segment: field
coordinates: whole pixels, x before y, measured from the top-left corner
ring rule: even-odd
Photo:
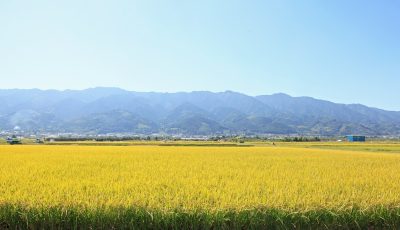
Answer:
[[[277,144],[277,146],[256,144],[251,147],[215,146],[128,146],[26,145],[16,146],[0,145],[0,228],[28,228],[109,229],[114,228],[189,229],[228,229],[269,228],[273,229],[312,228],[388,228],[397,229],[400,225],[400,145],[395,143],[361,144],[320,144],[316,143],[298,144]]]

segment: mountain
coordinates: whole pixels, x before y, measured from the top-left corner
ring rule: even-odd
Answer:
[[[89,133],[93,134],[116,133],[133,133],[150,134],[158,131],[158,126],[157,124],[146,119],[136,115],[128,111],[120,110],[114,110],[102,113],[98,113],[87,115],[81,118],[75,119],[71,121],[67,122],[65,127],[60,127],[60,129],[64,129],[64,131],[69,132]]]
[[[28,90],[0,90],[0,100],[3,104],[0,108],[0,130],[11,131],[17,127],[25,132],[60,132],[101,134],[112,133],[143,134],[161,133],[189,135],[240,134],[274,134],[327,135],[342,135],[353,134],[376,135],[400,135],[400,112],[388,111],[357,104],[340,104],[308,97],[294,97],[284,94],[263,95],[254,97],[239,93],[230,91],[216,93],[203,91],[171,93],[141,92],[134,92],[116,88],[93,88],[84,90],[67,90],[63,91],[34,89]]]
[[[169,112],[167,116],[163,122],[165,129],[163,130],[169,133],[177,134],[194,135],[206,135],[223,131],[225,128],[213,119],[214,118],[213,114],[207,112],[207,111],[200,108],[192,104],[186,102]]]

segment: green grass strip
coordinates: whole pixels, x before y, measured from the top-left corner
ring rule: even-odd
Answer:
[[[295,229],[400,229],[400,208],[388,209],[383,207],[365,211],[356,208],[344,211],[324,210],[301,212],[290,212],[276,209],[236,211],[225,211],[210,213],[202,211],[198,212],[188,212],[178,211],[165,212],[135,208],[117,208],[91,209],[68,207],[29,208],[11,205],[1,205],[0,210],[0,229]]]

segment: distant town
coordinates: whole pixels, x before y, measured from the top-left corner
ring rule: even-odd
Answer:
[[[5,131],[0,131],[0,138],[7,141],[9,143],[17,144],[22,143],[22,140],[31,140],[31,143],[41,144],[47,142],[78,141],[96,141],[100,142],[113,141],[208,141],[231,142],[267,141],[288,142],[319,142],[323,141],[352,142],[362,142],[369,141],[390,140],[395,141],[400,140],[400,136],[374,136],[356,135],[334,136],[314,136],[293,134],[291,135],[278,135],[274,134],[254,135],[247,135],[243,134],[233,135],[171,135],[160,133],[146,134],[124,133],[94,134],[62,133],[36,132],[28,132],[18,129],[19,130]]]

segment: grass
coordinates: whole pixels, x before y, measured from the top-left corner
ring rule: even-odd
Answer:
[[[389,228],[396,229],[400,224],[400,209],[396,209],[378,208],[367,212],[356,208],[344,211],[330,210],[317,210],[301,212],[289,212],[277,209],[232,211],[227,210],[215,213],[199,212],[186,212],[177,210],[169,212],[164,212],[135,208],[118,208],[96,209],[93,210],[81,208],[52,207],[29,209],[12,205],[8,206],[2,206],[0,209],[0,228],[25,229],[291,229],[295,228],[300,229],[365,229],[377,228],[375,229]]]
[[[357,143],[341,142],[343,143],[333,142],[312,142],[310,143],[279,143],[280,146],[292,147],[307,148],[321,149],[342,150],[350,151],[373,152],[377,152],[396,153],[400,153],[400,143],[396,142],[389,143],[385,142],[373,142]]]
[[[183,142],[185,141],[178,142],[148,141],[150,142],[142,141],[129,141],[113,142],[109,142],[83,141],[78,142],[46,142],[45,145],[56,145],[54,146],[60,145],[60,146],[64,145],[87,146],[187,146],[210,147],[248,147],[255,146],[252,144],[242,144],[230,142],[221,142],[223,143],[215,142],[197,142],[191,141]]]
[[[234,146],[243,147],[250,147],[256,145],[252,143],[242,143],[226,141],[222,142],[216,141],[170,141],[172,140],[166,141],[159,140],[157,141],[138,140],[124,141],[99,141],[91,140],[89,141],[56,141],[50,142],[48,141],[43,144],[46,145],[63,145],[86,146],[203,146],[208,147],[206,146],[213,147],[236,147]],[[22,144],[33,144],[33,140],[25,139]]]
[[[234,147],[154,146],[54,146],[36,145],[8,146],[4,145],[0,147],[0,227],[40,229],[56,229],[60,228],[77,229],[147,228],[156,229],[244,229],[332,228],[363,229],[374,227],[397,229],[400,225],[400,155],[375,152],[304,148],[300,146],[285,147],[281,146],[241,148]]]

